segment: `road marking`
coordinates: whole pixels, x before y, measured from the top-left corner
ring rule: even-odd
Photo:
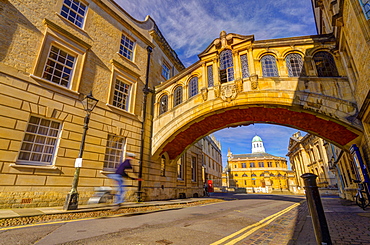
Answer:
[[[232,233],[232,234],[221,239],[209,245],[219,245],[225,243],[225,245],[231,245],[236,243],[237,242],[242,240],[253,233],[254,232],[263,227],[269,224],[277,218],[288,212],[294,208],[300,205],[299,203],[295,203],[287,208],[267,217],[259,221],[236,232]],[[234,239],[230,241],[226,243],[225,242],[231,239]]]

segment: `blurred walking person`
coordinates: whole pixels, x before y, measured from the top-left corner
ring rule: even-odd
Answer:
[[[125,194],[125,190],[127,179],[142,181],[142,179],[139,179],[133,171],[133,166],[132,168],[131,161],[136,158],[134,157],[137,156],[133,153],[126,153],[126,157],[124,161],[119,165],[114,174],[109,174],[108,177],[116,181],[118,186],[115,197],[113,210],[118,210],[120,206],[124,201]]]

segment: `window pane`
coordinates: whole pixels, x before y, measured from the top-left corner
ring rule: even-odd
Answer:
[[[18,159],[20,161],[27,161],[27,163],[46,164],[51,164],[52,159],[56,146],[57,140],[57,136],[59,132],[60,124],[59,122],[39,118],[32,116],[27,127],[25,136],[24,137],[20,152]],[[53,127],[53,135],[48,135],[51,124]]]
[[[120,47],[119,53],[130,60],[132,60],[133,56],[134,46],[134,42],[131,40],[126,36],[122,34],[121,42]]]
[[[125,141],[125,138],[115,135],[108,135],[106,149],[104,164],[104,169],[116,169],[120,163],[124,160],[123,157],[123,153]]]
[[[174,106],[176,106],[182,103],[182,87],[180,86],[176,88],[174,92]]]
[[[159,114],[161,114],[167,112],[168,108],[168,97],[167,95],[163,95],[160,100],[159,110]]]
[[[74,63],[71,61],[66,62],[65,56],[68,54],[54,46],[52,46],[50,51],[49,58],[47,59],[43,75],[43,78],[56,83],[63,86],[68,87],[68,85],[70,81],[70,75],[66,78],[62,72],[64,70],[71,71]],[[61,78],[63,77],[65,81],[64,81],[62,85]]]
[[[81,2],[77,0],[76,0],[72,2],[69,0],[64,0],[63,6],[62,6],[60,14],[68,20],[74,24],[79,27],[82,27],[86,12],[86,5]]]
[[[240,57],[242,69],[242,78],[247,78],[251,75],[249,75],[249,70],[247,56],[245,53],[245,55],[241,55]]]
[[[278,77],[278,72],[276,64],[276,60],[274,56],[270,55],[264,55],[261,60],[263,75],[265,77]]]
[[[208,83],[208,87],[212,87],[214,86],[213,73],[213,67],[214,66],[211,65],[207,66],[207,73]]]
[[[191,79],[189,83],[189,98],[195,96],[197,93],[198,95],[198,79],[199,78],[195,77]]]
[[[322,51],[317,53],[316,53],[313,58],[314,60],[318,76],[321,77],[337,77],[339,76],[338,73],[333,56],[330,53]]]
[[[113,105],[124,110],[128,110],[130,93],[130,85],[118,79],[116,79],[116,81],[113,99]]]
[[[220,53],[220,70],[226,70],[227,80],[227,82],[235,80],[234,79],[234,73],[233,66],[232,51],[230,50],[225,50]]]

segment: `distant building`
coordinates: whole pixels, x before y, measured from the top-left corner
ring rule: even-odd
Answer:
[[[212,179],[214,187],[221,187],[222,185],[221,181],[222,165],[222,161],[221,144],[212,134],[211,136],[207,136],[202,139],[203,166],[203,179],[205,183],[207,181]]]
[[[227,188],[246,188],[246,191],[250,193],[254,192],[269,193],[276,191],[290,191],[294,192],[297,190],[293,171],[288,169],[286,158],[272,155],[265,152],[265,150],[262,139],[256,135],[252,140],[252,153],[246,154],[232,154],[229,148],[228,155],[228,164],[224,174],[225,175],[224,184]]]
[[[299,187],[303,188],[304,186],[303,180],[300,176],[305,173],[313,173],[318,176],[317,180],[317,184],[319,188],[337,188],[337,180],[335,177],[334,170],[329,164],[324,140],[316,136],[309,134],[302,136],[300,132],[296,132],[290,139],[288,148],[288,152],[287,156],[289,157],[291,165],[296,177],[296,181]]]

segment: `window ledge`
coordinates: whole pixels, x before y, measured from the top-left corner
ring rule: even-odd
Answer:
[[[32,74],[29,75],[29,76],[38,82],[43,86],[49,86],[46,88],[53,90],[55,92],[61,92],[58,90],[62,90],[67,92],[73,95],[77,95],[81,94],[77,92],[65,87],[59,85],[55,83],[49,81],[45,79]]]
[[[33,165],[17,164],[13,163],[9,165],[10,167],[17,168],[23,168],[36,169],[53,170],[59,170],[59,168],[53,165]]]
[[[113,110],[115,110],[115,111],[123,113],[133,117],[135,117],[135,119],[138,119],[138,116],[137,115],[123,109],[117,107],[108,103],[106,105]]]
[[[64,21],[64,22],[73,27],[76,28],[86,34],[89,34],[82,28],[84,27],[86,18],[84,18],[84,20],[83,27],[80,27],[75,24],[71,22],[59,13],[57,12],[55,12],[56,15]]]

